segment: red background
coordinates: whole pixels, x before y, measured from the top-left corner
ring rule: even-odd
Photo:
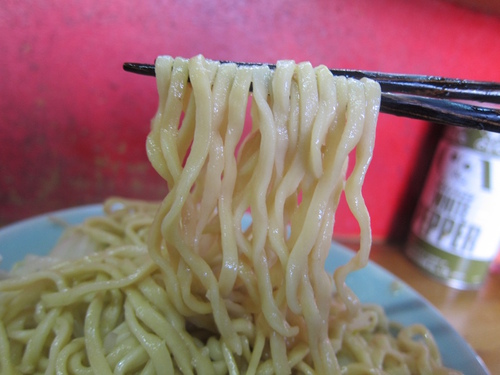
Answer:
[[[279,59],[306,60],[331,67],[439,75],[471,79],[500,81],[500,18],[474,11],[447,1],[425,0],[358,0],[275,1],[213,0],[164,1],[158,0],[129,1],[75,0],[31,1],[2,0],[0,8],[0,225],[52,210],[101,201],[112,194],[156,200],[165,194],[165,186],[147,162],[144,144],[157,103],[155,79],[122,72],[122,62],[129,61],[152,63],[158,54],[189,57],[200,53],[211,59],[262,62],[274,62]],[[380,238],[402,239],[406,233],[414,203],[419,193],[441,127],[417,121],[381,114],[374,158],[363,190],[371,213],[374,236]],[[357,233],[357,225],[343,207],[337,219],[336,233],[347,236]]]

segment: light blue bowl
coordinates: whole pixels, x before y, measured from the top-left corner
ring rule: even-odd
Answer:
[[[449,367],[459,370],[468,375],[488,375],[489,373],[482,361],[465,341],[433,306],[405,283],[371,261],[366,268],[348,275],[347,283],[364,303],[375,303],[383,306],[390,320],[406,325],[421,323],[428,327],[433,334],[442,353],[444,364]],[[89,205],[55,212],[39,216],[10,225],[0,229],[0,254],[3,258],[0,268],[7,271],[17,262],[23,259],[28,253],[40,255],[48,253],[56,243],[63,230],[62,226],[50,218],[56,218],[71,224],[79,223],[89,216],[102,215],[102,205]],[[340,265],[345,263],[353,256],[353,252],[336,243],[332,243],[331,250],[326,262],[326,269],[331,272]],[[246,216],[243,224],[248,225],[250,218]]]

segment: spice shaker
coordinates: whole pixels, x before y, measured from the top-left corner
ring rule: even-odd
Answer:
[[[437,147],[426,182],[415,211],[412,221],[409,239],[405,250],[408,257],[431,275],[448,285],[460,289],[477,289],[483,282],[500,246],[500,134],[472,129],[448,127]]]

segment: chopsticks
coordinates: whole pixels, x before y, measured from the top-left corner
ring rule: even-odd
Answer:
[[[451,125],[500,133],[500,109],[481,105],[479,103],[500,104],[500,83],[475,81],[419,75],[409,75],[374,72],[360,70],[330,69],[332,74],[345,76],[358,79],[365,77],[373,79],[380,84],[382,92],[380,111],[384,113],[404,117],[423,120],[442,125]],[[124,71],[150,76],[155,76],[155,68],[154,64],[131,63],[127,62],[123,64]],[[263,65],[256,63],[243,63],[237,62],[237,66],[248,66]],[[267,64],[273,70],[275,65]],[[227,60],[220,63],[229,63]]]

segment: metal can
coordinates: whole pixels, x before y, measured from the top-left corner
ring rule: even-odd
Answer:
[[[483,282],[488,272],[489,267],[496,255],[500,246],[500,134],[470,129],[450,127],[445,132],[436,150],[429,173],[413,217],[409,239],[406,249],[407,256],[427,272],[450,286],[460,289],[477,289]]]

